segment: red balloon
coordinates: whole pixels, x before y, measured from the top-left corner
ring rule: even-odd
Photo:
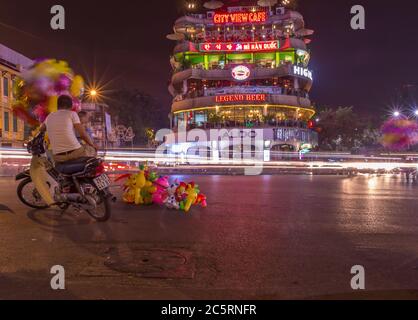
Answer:
[[[23,105],[17,105],[13,107],[13,113],[19,118],[24,121],[31,126],[34,127],[39,125],[39,121],[38,121],[31,116],[28,112]]]
[[[79,99],[75,98],[73,98],[73,104],[72,111],[77,112],[77,113],[81,112],[82,108],[81,110],[81,103]]]

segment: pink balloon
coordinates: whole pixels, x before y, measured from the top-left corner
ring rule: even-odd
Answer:
[[[43,104],[38,104],[33,110],[33,114],[35,115],[39,122],[41,122],[41,123],[45,121],[48,115],[48,112],[46,106]]]
[[[65,91],[69,89],[71,85],[71,79],[66,75],[62,74],[56,82],[55,85],[55,89],[58,93],[59,92]]]
[[[34,83],[32,87],[32,90],[43,96],[48,96],[51,90],[53,90],[53,81],[46,77],[39,77]]]
[[[76,98],[73,98],[73,104],[72,111],[76,112],[78,113],[82,111],[81,104],[80,100]]]

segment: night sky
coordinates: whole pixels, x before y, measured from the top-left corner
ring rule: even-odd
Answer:
[[[51,57],[68,60],[75,70],[91,78],[96,72],[96,79],[102,79],[102,83],[111,81],[107,89],[136,88],[152,94],[169,109],[171,98],[166,90],[170,71],[169,58],[174,43],[166,39],[166,35],[172,32],[172,26],[179,13],[179,1],[173,0],[157,1],[121,0],[117,1],[75,0],[55,1],[44,0],[30,1],[0,0],[0,42],[32,58]],[[381,0],[299,0],[299,11],[304,15],[307,27],[316,30],[311,43],[312,56],[311,67],[314,71],[315,83],[311,96],[317,105],[336,106],[355,106],[357,111],[375,115],[386,110],[397,90],[406,85],[417,85],[418,31],[417,17],[418,7],[416,0],[385,1]],[[50,7],[55,4],[62,4],[66,10],[66,31],[54,31],[50,29]],[[366,9],[366,31],[355,31],[350,28],[350,7],[361,3]]]

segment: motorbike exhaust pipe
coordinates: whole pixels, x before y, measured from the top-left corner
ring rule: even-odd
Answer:
[[[60,198],[62,198],[63,202],[77,203],[81,203],[83,201],[83,197],[79,194],[76,193],[72,194],[62,194]]]

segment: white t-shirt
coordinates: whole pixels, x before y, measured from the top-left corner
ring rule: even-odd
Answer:
[[[45,121],[45,123],[49,140],[50,140],[52,151],[54,155],[80,149],[81,145],[77,139],[74,128],[74,124],[80,124],[80,120],[78,115],[74,112],[69,110],[59,110],[49,115]]]

